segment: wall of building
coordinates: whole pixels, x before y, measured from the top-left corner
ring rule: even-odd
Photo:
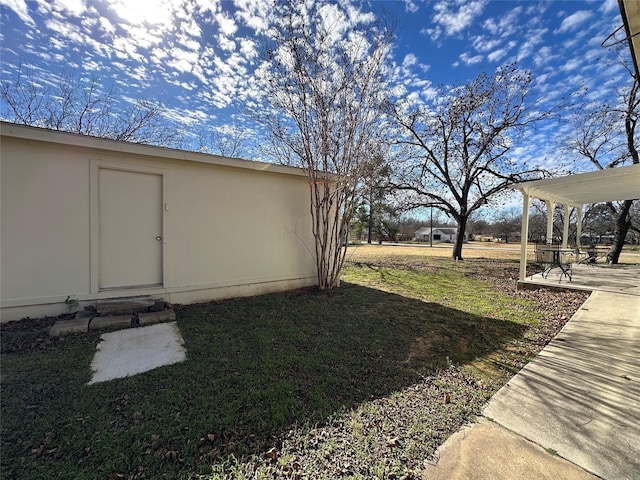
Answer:
[[[3,321],[63,313],[67,296],[77,299],[82,306],[101,298],[142,295],[152,295],[173,303],[187,303],[254,294],[312,285],[316,280],[306,177],[291,169],[252,162],[183,153],[175,151],[84,138],[51,132],[25,131],[13,126],[19,136],[3,135],[9,129],[4,126],[1,147],[0,295]],[[101,284],[106,260],[102,257],[101,206],[111,196],[125,195],[130,204],[145,200],[146,192],[129,186],[126,191],[104,190],[100,178],[107,172],[125,172],[161,177],[162,193],[157,202],[161,223],[160,285],[125,285],[105,289]],[[112,257],[115,263],[135,265],[138,255],[124,250],[122,256]],[[137,220],[125,228],[132,243],[138,234]],[[42,135],[47,141],[35,140]]]

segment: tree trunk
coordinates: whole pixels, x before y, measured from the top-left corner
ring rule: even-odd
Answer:
[[[458,222],[458,227],[457,236],[452,255],[453,260],[463,260],[462,254],[462,250],[468,217],[469,216],[460,216]]]
[[[373,201],[373,196],[372,189],[370,189],[369,193],[368,224],[368,232],[367,243],[370,244],[372,243],[373,217],[373,209],[372,205]]]
[[[608,263],[617,264],[623,247],[626,236],[631,225],[631,221],[629,213],[632,204],[632,200],[624,201],[620,210],[615,218],[614,237],[612,245],[607,255],[607,259]]]

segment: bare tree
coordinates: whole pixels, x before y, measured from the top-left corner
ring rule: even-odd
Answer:
[[[509,236],[520,233],[520,228],[522,220],[522,214],[515,208],[508,208],[500,211],[494,218],[492,231],[494,236],[498,238],[503,239],[505,243],[509,243]]]
[[[266,59],[256,72],[267,107],[252,114],[269,132],[273,156],[283,162],[303,168],[308,177],[318,283],[320,290],[338,287],[346,251],[345,242],[351,217],[355,211],[358,197],[357,187],[363,170],[373,156],[380,128],[386,62],[390,47],[390,32],[377,23],[371,15],[354,15],[355,10],[349,2],[335,4],[287,0],[279,5],[279,14],[272,29]]]
[[[139,99],[120,108],[114,90],[103,91],[99,83],[95,78],[87,79],[64,74],[58,77],[56,83],[47,83],[37,80],[31,71],[24,72],[21,67],[12,81],[4,81],[0,86],[0,110],[2,118],[13,123],[71,132],[86,135],[124,141],[165,146],[177,146],[179,139],[177,129],[168,123],[162,115],[162,105],[145,99]]]
[[[513,144],[513,136],[534,122],[549,114],[537,113],[527,104],[530,90],[531,74],[512,65],[498,68],[492,75],[482,73],[470,82],[458,87],[441,87],[434,105],[414,107],[393,106],[392,111],[403,133],[402,144],[408,148],[407,160],[398,186],[416,193],[415,206],[432,206],[441,210],[456,221],[458,228],[457,240],[452,253],[453,258],[462,260],[462,248],[468,220],[471,214],[484,206],[489,200],[515,182],[531,179],[534,174],[543,173],[538,169],[527,169],[508,158],[508,154]]]
[[[583,108],[573,117],[574,132],[566,147],[581,158],[586,159],[599,170],[629,164],[639,164],[640,160],[637,148],[638,138],[637,126],[640,102],[639,90],[640,86],[637,76],[633,73],[630,66],[625,65],[630,77],[630,86],[619,91],[619,104],[614,106],[606,104],[590,111]],[[640,233],[640,219],[633,215],[633,199],[620,202],[607,202],[606,206],[614,220],[613,234],[614,238],[606,259],[612,263],[617,263],[629,230]]]
[[[198,136],[196,150],[200,152],[222,155],[228,157],[239,157],[245,155],[246,150],[245,142],[245,138],[242,131],[236,124],[228,126],[215,127],[201,131]]]

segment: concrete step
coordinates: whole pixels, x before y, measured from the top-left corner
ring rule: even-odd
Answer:
[[[85,317],[83,318],[79,318],[64,320],[60,320],[56,321],[49,331],[49,336],[54,337],[64,335],[69,333],[86,332],[88,331],[88,326],[90,318]]]
[[[140,326],[153,324],[157,323],[175,321],[176,317],[175,312],[172,308],[167,310],[150,312],[148,313],[139,313],[138,316]]]
[[[145,312],[149,311],[149,308],[153,308],[158,302],[150,297],[146,296],[142,297],[135,297],[121,298],[98,300],[96,307],[96,311],[102,316],[109,315],[123,315],[141,312]]]
[[[93,318],[89,324],[89,330],[94,330],[110,328],[116,327],[129,328],[132,326],[132,317],[131,313],[126,315],[106,316],[102,316]]]

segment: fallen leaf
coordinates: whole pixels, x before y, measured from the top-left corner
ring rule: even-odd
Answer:
[[[387,445],[390,447],[398,447],[400,442],[398,437],[394,437],[392,438],[388,438],[387,441]]]
[[[170,451],[169,451],[165,454],[165,458],[170,461],[175,461],[177,458],[177,452],[172,450]]]
[[[449,393],[448,393],[446,394],[445,394],[444,398],[444,402],[445,404],[449,404],[451,401],[451,397]]]
[[[278,457],[278,452],[276,448],[274,447],[273,447],[266,452],[266,456],[272,459],[272,460],[276,460]]]
[[[208,433],[206,436],[209,441],[212,442],[215,440],[215,435],[211,433]]]

